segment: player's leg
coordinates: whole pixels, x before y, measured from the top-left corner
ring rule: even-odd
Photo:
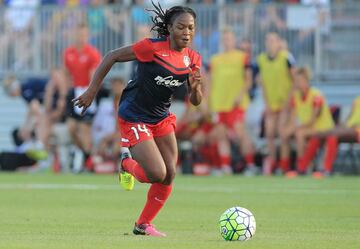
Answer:
[[[135,224],[133,232],[137,235],[164,236],[166,235],[156,230],[151,223],[164,204],[166,200],[171,192],[171,185],[166,185],[162,183],[165,180],[167,172],[164,160],[153,138],[139,143],[130,148],[132,155],[134,159],[128,158],[122,162],[125,169],[136,177],[139,181],[152,183],[148,191],[146,203],[138,219]]]
[[[298,129],[295,134],[296,138],[297,148],[297,168],[298,172],[302,174],[306,173],[307,169],[311,162],[315,157],[317,152],[320,147],[321,143],[320,139],[314,136],[317,133],[311,128],[304,128],[302,129]]]
[[[245,124],[242,120],[238,120],[233,124],[233,128],[238,139],[239,140],[242,154],[244,157],[246,164],[247,170],[246,168],[245,175],[250,176],[258,174],[258,170],[255,165],[254,160],[254,147],[250,137],[247,132],[246,129]]]
[[[162,157],[164,161],[166,169],[166,173],[163,182],[156,182],[152,184],[148,192],[147,201],[143,210],[138,220],[137,221],[137,225],[146,224],[151,224],[153,220],[164,205],[168,198],[171,192],[172,188],[172,183],[175,176],[176,170],[176,164],[178,151],[176,141],[175,134],[174,132],[165,136],[155,138],[155,142],[159,149]]]
[[[295,132],[295,124],[290,119],[288,114],[284,111],[280,114],[280,119],[278,127],[278,132],[280,139],[280,158],[279,165],[283,173],[287,173],[290,169],[290,153],[291,147],[290,145],[291,141],[290,141]]]
[[[143,233],[154,236],[165,236],[165,234],[159,232],[151,225],[150,225],[155,217],[164,205],[170,195],[172,188],[172,184],[176,171],[176,164],[178,157],[178,152],[175,134],[175,124],[176,120],[174,115],[170,115],[167,119],[157,125],[152,130],[154,135],[154,139],[158,152],[156,155],[156,160],[160,159],[163,162],[161,167],[156,167],[162,172],[161,181],[153,182],[148,192],[147,201],[143,210],[139,218],[136,223],[134,230],[134,234],[143,234]],[[146,166],[144,169],[150,179],[155,171],[155,166],[152,166],[151,169]],[[156,171],[157,175],[157,180],[160,180],[159,171]],[[166,174],[163,174],[164,170]],[[136,156],[135,152],[134,156]]]
[[[93,164],[91,155],[92,153],[92,132],[91,123],[87,121],[83,120],[84,121],[79,122],[79,131],[78,131],[80,143],[81,143],[81,148],[84,154],[85,164],[86,169],[91,171],[92,169],[93,171]]]
[[[319,132],[316,136],[323,139],[327,138],[329,136],[333,136],[337,137],[339,141],[353,143],[358,142],[358,133],[356,129],[357,128],[352,128],[341,126],[339,126],[329,131],[321,132]]]
[[[292,124],[288,124],[290,125],[283,127],[283,128],[279,133],[281,141],[280,150],[280,160],[279,165],[284,174],[285,173],[290,170],[290,157],[291,147],[290,145],[291,139],[295,132],[295,128]]]
[[[218,158],[219,168],[220,166],[221,172],[219,173],[231,174],[232,172],[231,165],[231,145],[228,136],[227,128],[225,124],[223,123],[217,123],[212,130],[209,135],[212,139],[217,141]]]
[[[46,150],[49,151],[50,149],[49,139],[52,132],[53,123],[50,118],[49,115],[50,114],[43,113],[40,120],[39,125],[38,133],[39,139],[43,144]]]
[[[329,174],[331,173],[333,168],[333,164],[335,160],[337,155],[338,141],[337,137],[335,136],[328,136],[325,141],[325,154],[324,158],[323,169],[324,173],[328,175]]]
[[[80,138],[79,140],[78,127],[78,123],[76,119],[70,118],[68,116],[66,123],[70,137],[72,141],[78,148],[82,149],[82,144]]]
[[[166,169],[164,161],[154,139],[150,139],[141,142],[137,144],[130,148],[132,158],[127,158],[122,161],[122,164],[125,170],[134,176],[139,182],[150,183],[159,183],[163,182],[166,176]]]
[[[265,134],[267,142],[268,154],[263,165],[263,174],[268,175],[270,175],[275,166],[276,162],[276,146],[275,142],[278,119],[278,114],[277,112],[267,111],[265,115]]]

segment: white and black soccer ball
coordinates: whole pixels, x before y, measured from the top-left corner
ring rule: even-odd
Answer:
[[[228,241],[244,241],[248,240],[254,236],[256,229],[256,222],[254,216],[250,211],[245,208],[239,207],[233,207],[226,210],[220,217],[219,223],[220,233],[223,238]]]

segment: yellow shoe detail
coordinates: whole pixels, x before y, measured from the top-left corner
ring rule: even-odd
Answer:
[[[135,182],[134,177],[130,174],[126,172],[120,172],[119,174],[119,178],[120,184],[125,190],[129,191],[133,189],[134,188],[134,184]]]

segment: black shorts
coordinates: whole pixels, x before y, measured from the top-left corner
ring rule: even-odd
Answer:
[[[75,108],[74,104],[72,101],[75,97],[75,89],[73,88],[71,88],[68,93],[67,96],[66,113],[66,117],[74,119],[80,122],[92,123],[93,120],[96,113],[95,111],[91,111],[87,110],[84,115],[80,115],[79,111],[76,111]],[[94,104],[96,104],[95,101]]]

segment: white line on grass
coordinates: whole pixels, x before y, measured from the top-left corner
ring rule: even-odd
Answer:
[[[253,192],[263,194],[281,193],[302,194],[334,194],[359,193],[360,195],[360,190],[354,189],[325,189],[287,188],[275,188],[271,189],[253,188],[247,185],[242,187],[241,184],[236,188],[230,187],[229,188],[222,186],[188,186],[177,184],[175,184],[175,189],[181,191],[192,192],[211,193],[215,192],[220,193],[241,193],[245,191],[249,192]],[[104,184],[67,184],[45,183],[30,183],[26,184],[16,183],[0,183],[0,190],[96,190],[109,190],[122,191],[121,187],[116,185]],[[148,185],[142,184],[135,187],[139,189],[144,189],[148,188]]]

